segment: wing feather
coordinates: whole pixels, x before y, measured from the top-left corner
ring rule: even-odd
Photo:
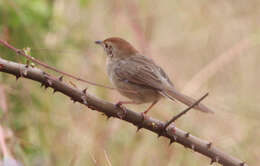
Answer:
[[[172,82],[170,80],[164,71],[151,60],[143,56],[137,55],[139,56],[135,56],[129,57],[129,60],[121,60],[115,69],[115,73],[117,77],[132,83],[159,90],[161,90],[164,88],[164,84],[166,83],[173,86]]]

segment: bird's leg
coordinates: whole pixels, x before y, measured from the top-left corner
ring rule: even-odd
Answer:
[[[159,100],[155,100],[146,110],[147,111],[142,112],[142,114],[146,115],[151,109],[158,101]]]
[[[142,123],[144,121],[147,116],[147,114],[158,101],[159,100],[156,100],[146,109],[147,110],[141,113],[142,119]]]

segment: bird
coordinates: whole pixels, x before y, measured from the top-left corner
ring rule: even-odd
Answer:
[[[143,113],[145,115],[149,112],[158,101],[164,97],[166,97],[173,101],[178,101],[188,106],[190,106],[197,101],[196,100],[188,96],[181,93],[177,90],[172,82],[164,70],[159,66],[150,58],[141,54],[138,50],[133,47],[129,42],[121,38],[117,37],[112,37],[102,40],[95,41],[95,43],[101,46],[104,50],[107,56],[106,61],[106,66],[107,74],[113,86],[118,90],[120,94],[131,100],[127,101],[119,101],[116,105],[121,107],[126,104],[135,104],[152,103]],[[201,103],[200,103],[192,108],[207,113],[213,113],[213,110]]]

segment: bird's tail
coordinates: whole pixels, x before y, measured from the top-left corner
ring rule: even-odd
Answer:
[[[196,100],[190,97],[183,94],[182,94],[176,90],[172,88],[170,90],[166,90],[162,92],[163,95],[169,98],[174,101],[175,99],[183,103],[188,106],[192,106],[191,105],[196,102]],[[212,110],[203,104],[199,103],[198,105],[194,106],[194,108],[200,111],[207,113],[215,113]]]

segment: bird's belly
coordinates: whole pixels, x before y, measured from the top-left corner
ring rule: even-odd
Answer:
[[[154,89],[140,85],[139,85],[129,82],[128,81],[118,77],[115,73],[114,71],[115,69],[116,63],[112,63],[112,61],[108,59],[107,62],[107,72],[109,76],[110,80],[114,87],[116,87],[120,94],[138,103],[146,103],[155,101],[160,99],[162,96]]]
[[[115,80],[113,79],[111,80],[115,87],[119,89],[117,90],[121,93],[120,94],[138,103],[145,103],[152,102],[158,100],[162,97],[155,89],[151,89],[151,88],[135,84],[131,83],[126,80]]]

